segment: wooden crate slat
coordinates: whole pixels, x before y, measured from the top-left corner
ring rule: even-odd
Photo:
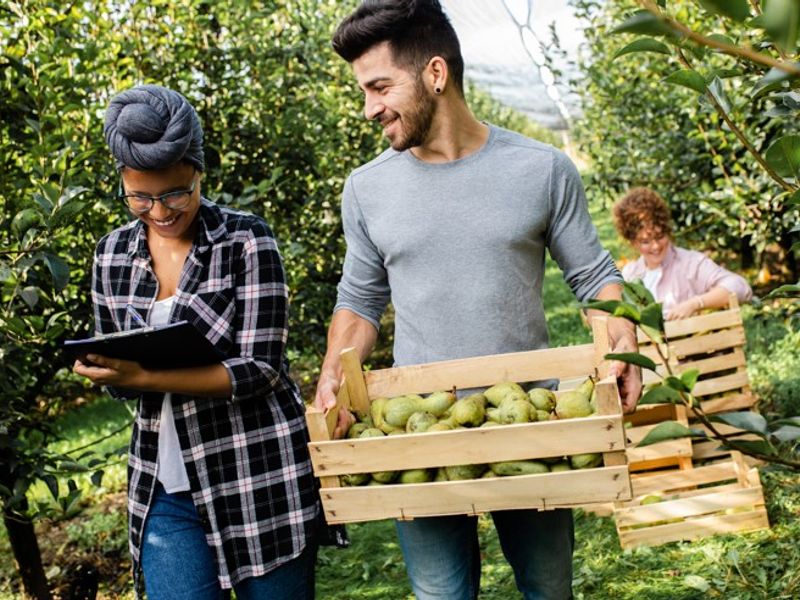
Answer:
[[[691,337],[669,342],[672,356],[680,359],[684,357],[708,353],[744,345],[745,341],[744,330],[742,326],[733,328],[713,333]]]
[[[308,444],[316,476],[326,476],[353,473],[424,468],[461,464],[481,464],[500,461],[560,456],[579,453],[624,451],[624,436],[621,414],[496,427],[360,439],[314,442]]]
[[[706,358],[681,362],[678,368],[681,371],[692,369],[697,369],[702,375],[735,368],[742,368],[746,367],[746,362],[744,352],[741,347],[736,347],[730,352],[723,354]]]
[[[546,509],[587,503],[593,500],[622,500],[631,497],[626,467],[603,467],[601,468],[536,475],[422,484],[372,486],[353,488],[321,489],[327,523],[342,523],[394,518],[404,519],[446,514],[478,514],[494,510],[529,508]]]
[[[737,390],[745,386],[749,385],[749,379],[746,371],[741,371],[731,374],[708,379],[697,382],[692,392],[695,396],[699,398],[713,394],[721,393],[733,390]]]
[[[708,400],[701,400],[701,405],[704,411],[707,415],[723,412],[728,412],[742,410],[751,408],[756,404],[757,399],[751,392],[747,391],[742,393],[732,394]],[[694,417],[693,411],[689,410],[689,416]]]
[[[742,488],[731,491],[706,493],[701,495],[673,500],[669,500],[652,504],[619,508],[615,512],[615,517],[620,528],[632,525],[650,524],[667,519],[693,517],[741,507],[763,505],[763,496],[761,488]]]
[[[693,454],[691,439],[687,438],[685,439],[667,441],[640,448],[633,447],[626,449],[626,454],[628,459],[628,463],[633,467],[635,463],[650,461],[667,458],[691,457]],[[655,468],[655,466],[639,467],[642,468]],[[663,465],[675,464],[668,461]]]
[[[663,474],[657,474],[631,477],[634,496],[642,496],[660,492],[669,493],[670,490],[678,489],[695,485],[702,485],[736,478],[736,472],[732,462],[728,461],[723,463],[707,466],[702,466],[682,471],[670,471]]]
[[[709,331],[733,327],[742,324],[741,314],[739,309],[728,309],[688,318],[670,321],[665,321],[665,332],[667,337],[671,339],[693,334],[698,332]],[[645,333],[639,329],[638,335],[640,346],[651,342]]]
[[[726,515],[715,515],[687,520],[685,522],[619,531],[620,543],[623,548],[630,548],[643,545],[656,545],[674,541],[696,539],[716,534],[743,532],[769,528],[766,509],[757,509],[753,511]]]
[[[370,371],[364,374],[370,399],[395,396],[408,393],[427,393],[442,390],[448,390],[455,386],[461,389],[489,386],[502,381],[524,382],[555,378],[569,378],[584,377],[593,372],[594,345],[590,344],[580,345],[532,351],[437,362]]]

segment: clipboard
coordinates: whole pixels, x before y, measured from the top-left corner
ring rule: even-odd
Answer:
[[[146,368],[155,370],[201,366],[220,362],[223,358],[210,342],[188,321],[184,320],[169,324],[122,331],[86,339],[68,340],[64,342],[64,350],[71,360],[80,359],[84,362],[87,354],[96,354],[108,357],[136,361]]]

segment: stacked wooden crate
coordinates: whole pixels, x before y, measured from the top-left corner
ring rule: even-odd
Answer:
[[[758,472],[738,453],[722,449],[717,441],[693,443],[686,438],[642,448],[629,447],[628,454],[632,474],[633,500],[615,503],[614,514],[622,547],[653,545],[671,541],[693,539],[717,533],[754,530],[769,527]],[[741,311],[734,295],[727,309],[666,323],[671,368],[677,373],[696,368],[701,374],[693,392],[707,415],[753,409],[757,400],[750,388],[744,353],[745,339]],[[694,411],[665,405],[644,405],[627,418],[633,425],[628,434],[630,444],[638,443],[653,426],[665,420],[675,420],[699,428],[704,428],[693,420]],[[640,351],[660,363],[658,352],[646,336],[640,334]],[[718,422],[715,427],[725,435],[741,431]],[[645,384],[658,379],[652,372],[646,372]],[[742,432],[736,439],[750,439],[753,435]]]
[[[588,417],[492,427],[361,439],[331,440],[337,409],[324,413],[312,407],[306,412],[312,440],[309,446],[315,473],[321,480],[321,496],[326,520],[332,524],[393,518],[406,519],[438,515],[477,514],[495,510],[569,507],[595,500],[610,502],[631,499],[630,479],[625,454],[625,434],[617,386],[611,377],[596,383],[596,414]],[[608,351],[604,318],[595,320],[595,344],[472,358],[363,372],[355,351],[343,352],[344,380],[337,399],[339,405],[364,413],[375,398],[444,390],[486,387],[502,381],[526,382],[602,375],[607,364],[601,359]],[[342,475],[566,456],[586,453],[603,453],[603,466],[591,469],[471,480],[353,487],[342,486]]]

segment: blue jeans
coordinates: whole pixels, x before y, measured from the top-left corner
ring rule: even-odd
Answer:
[[[473,600],[477,598],[480,586],[480,559],[477,530],[477,517],[463,516],[448,516],[415,519],[411,521],[397,521],[396,525],[408,575],[417,600]],[[514,511],[499,511],[491,513],[503,552],[513,570],[517,587],[525,600],[567,600],[572,598],[572,556],[574,541],[574,531],[571,511],[562,509],[549,511],[522,510]]]
[[[223,600],[229,598],[231,592],[221,589],[217,577],[218,573],[214,553],[207,543],[200,519],[188,492],[169,494],[158,484],[145,524],[142,546],[141,562],[148,600]],[[314,570],[317,546],[309,546],[296,558],[261,576],[246,579],[233,587],[239,600],[305,600],[314,598]]]

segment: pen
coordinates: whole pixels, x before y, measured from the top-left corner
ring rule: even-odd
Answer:
[[[131,304],[127,304],[126,310],[133,320],[137,323],[143,327],[147,327],[147,323],[144,319],[139,313]]]

